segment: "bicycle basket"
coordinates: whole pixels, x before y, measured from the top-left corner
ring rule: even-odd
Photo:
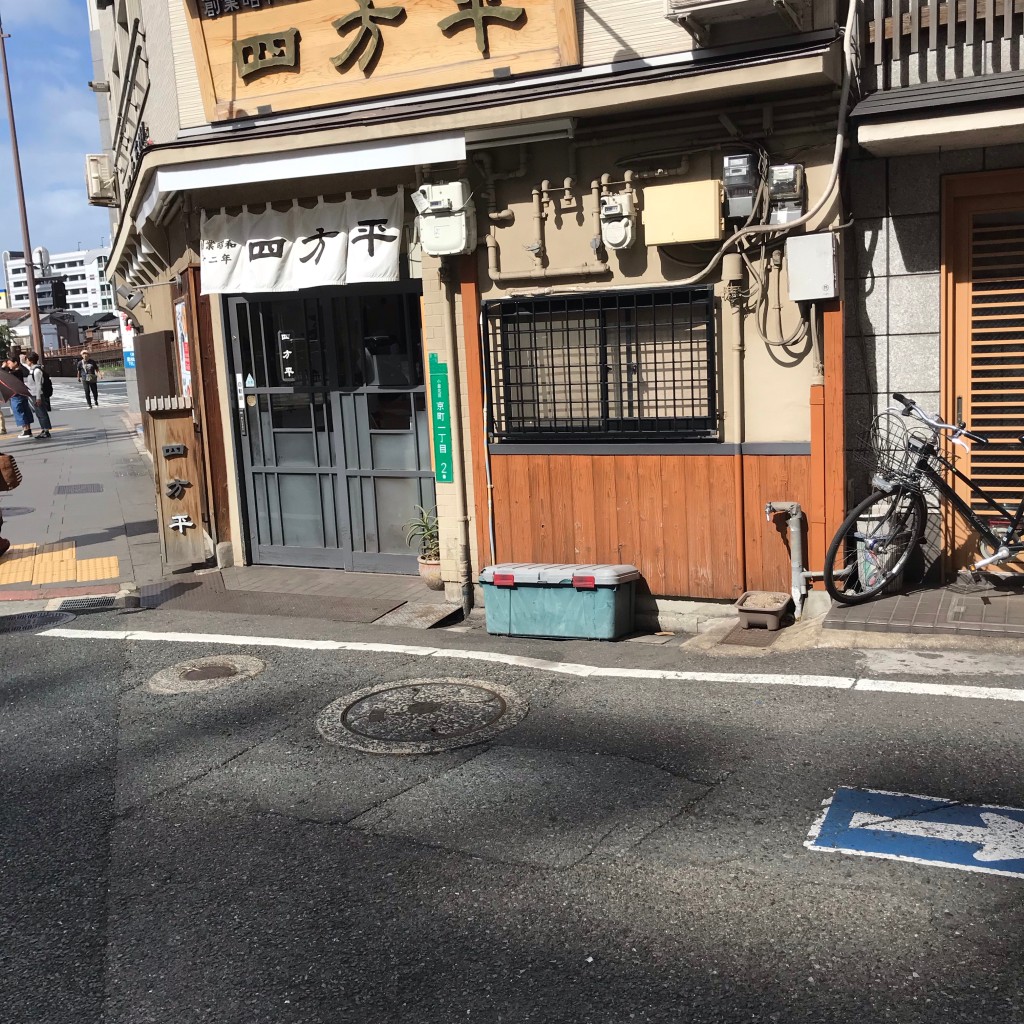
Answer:
[[[930,441],[930,436],[909,427],[906,418],[897,412],[888,410],[880,413],[873,419],[869,430],[862,435],[851,453],[855,458],[866,466],[872,474],[876,474],[891,482],[903,482],[924,487],[931,487],[930,481],[917,470],[919,454],[911,448],[911,436]],[[931,461],[937,469],[939,464],[936,458]]]

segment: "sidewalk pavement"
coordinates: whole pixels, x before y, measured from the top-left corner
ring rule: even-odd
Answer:
[[[123,417],[122,407],[63,408],[55,401],[52,440],[18,439],[16,430],[0,438],[0,450],[16,457],[24,480],[18,489],[0,496],[5,536],[12,544],[11,550],[0,560],[0,601],[34,601],[88,594],[114,594],[130,582],[141,585],[161,578],[161,568],[151,467]]]

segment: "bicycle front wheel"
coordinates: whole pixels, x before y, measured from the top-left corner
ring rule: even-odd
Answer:
[[[899,489],[892,493],[879,490],[874,492],[852,510],[839,528],[827,551],[824,569],[825,588],[833,599],[845,604],[856,604],[875,598],[899,580],[924,534],[927,512],[923,496],[915,490]]]

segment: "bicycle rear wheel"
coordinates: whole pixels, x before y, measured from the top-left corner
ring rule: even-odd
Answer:
[[[827,551],[824,569],[825,588],[833,599],[845,604],[857,604],[878,596],[899,579],[924,533],[927,512],[923,496],[917,491],[898,488],[895,492],[875,491],[852,510],[839,528]]]

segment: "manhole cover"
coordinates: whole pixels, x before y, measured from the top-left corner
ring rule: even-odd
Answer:
[[[75,615],[68,612],[31,612],[4,616],[0,616],[0,634],[5,633],[28,632],[41,630],[65,624],[75,619]]]
[[[203,665],[184,672],[182,678],[189,681],[202,680],[227,679],[238,675],[238,670],[232,665],[220,663]]]
[[[772,631],[760,628],[744,629],[742,625],[737,624],[719,641],[719,645],[741,646],[755,648],[765,648],[773,644],[780,635],[781,631]]]
[[[253,657],[232,655],[194,659],[174,665],[154,675],[148,682],[149,690],[163,694],[202,693],[224,687],[257,675],[264,667],[263,662]]]
[[[443,752],[487,741],[521,721],[528,711],[529,704],[510,688],[490,682],[452,678],[414,680],[376,686],[347,695],[325,708],[316,720],[317,729],[328,741],[371,753],[400,754],[426,754]]]

